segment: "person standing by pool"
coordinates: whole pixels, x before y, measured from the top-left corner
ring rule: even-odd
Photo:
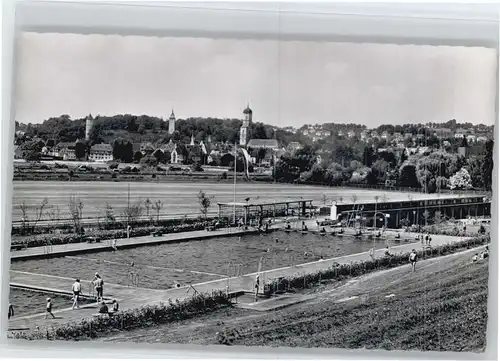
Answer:
[[[47,319],[49,314],[51,315],[54,320],[55,318],[55,317],[52,312],[52,303],[51,298],[47,298],[47,302],[46,309],[45,319]]]
[[[115,237],[112,241],[112,247],[114,251],[117,251],[117,240]]]
[[[409,259],[409,260],[411,264],[412,270],[414,273],[415,271],[415,270],[417,259],[417,254],[414,248],[410,254]]]
[[[374,250],[372,247],[369,251],[369,253],[371,260],[374,260]]]
[[[79,306],[78,303],[80,294],[81,292],[81,284],[79,279],[76,279],[72,286],[73,298],[73,303],[72,307],[73,311],[76,307],[78,310]]]
[[[259,275],[256,276],[255,287],[255,300],[257,300],[260,284],[260,279]]]
[[[103,280],[97,272],[96,272],[95,276],[92,282],[94,283],[95,288],[97,296],[97,302],[99,302],[99,300],[103,300]]]
[[[131,232],[132,228],[129,224],[127,227],[127,239],[131,238],[130,237]]]
[[[11,319],[9,318],[14,317],[14,310],[13,305],[9,303],[8,314],[8,319]]]

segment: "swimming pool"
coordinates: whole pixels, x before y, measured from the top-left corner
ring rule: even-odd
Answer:
[[[323,258],[329,258],[368,251],[371,248],[383,248],[387,243],[384,239],[371,240],[337,236],[308,233],[276,231],[270,234],[251,234],[239,237],[232,236],[140,247],[121,250],[47,259],[18,261],[12,261],[11,269],[16,270],[61,276],[72,278],[91,279],[95,272],[99,272],[107,283],[131,285],[135,274],[141,287],[160,289],[172,288],[177,283],[183,285],[199,283],[222,278],[257,272],[260,264],[261,270],[266,270],[295,265],[313,261]],[[393,240],[387,242],[391,246],[395,244]]]

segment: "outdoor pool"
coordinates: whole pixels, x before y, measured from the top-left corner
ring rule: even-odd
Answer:
[[[283,231],[277,231],[270,234],[253,234],[240,237],[232,236],[132,248],[114,252],[110,251],[47,259],[19,261],[12,261],[11,269],[15,270],[75,278],[92,279],[95,272],[99,272],[106,282],[128,286],[132,284],[135,278],[140,287],[159,289],[172,288],[177,282],[181,285],[194,284],[227,277],[257,272],[260,264],[261,271],[295,265],[312,261],[368,251],[372,246],[376,249],[397,244],[392,240],[376,239],[358,239],[348,236],[343,237],[328,235],[323,236],[311,233],[303,234],[296,232],[287,233]]]

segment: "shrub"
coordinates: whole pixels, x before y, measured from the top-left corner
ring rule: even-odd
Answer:
[[[39,330],[29,333],[15,332],[9,337],[17,339],[40,340],[44,339],[49,340],[79,340],[92,339],[116,330],[130,330],[147,326],[152,326],[174,321],[184,320],[200,314],[213,311],[231,305],[231,302],[226,293],[220,291],[216,291],[209,294],[198,294],[188,299],[181,301],[177,300],[174,302],[170,299],[168,304],[153,304],[134,309],[124,311],[119,314],[112,317],[105,316],[58,326],[49,330]]]
[[[121,224],[117,222],[113,225],[121,227],[121,229],[107,230],[92,230],[83,235],[76,234],[58,235],[46,235],[34,236],[25,241],[26,247],[36,247],[50,245],[56,245],[86,242],[88,236],[92,236],[99,241],[117,238],[127,238],[125,227]],[[129,237],[138,237],[150,235],[155,230],[160,230],[163,234],[187,232],[202,230],[213,223],[213,219],[203,220],[199,219],[193,219],[161,220],[159,226],[152,226],[137,228],[133,228]],[[24,242],[14,241],[11,245],[17,245]],[[221,221],[220,227],[224,227]]]

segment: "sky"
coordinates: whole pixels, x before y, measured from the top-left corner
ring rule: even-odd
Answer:
[[[16,83],[16,121],[38,123],[50,117],[68,114],[74,119],[88,115],[143,114],[167,118],[173,108],[177,118],[199,117],[243,118],[242,111],[249,102],[255,120],[280,127],[322,123],[356,123],[374,127],[383,124],[401,124],[456,119],[463,122],[494,124],[496,88],[496,54],[495,49],[437,46],[262,40],[235,40],[173,37],[167,38],[136,36],[22,33],[18,43]]]

